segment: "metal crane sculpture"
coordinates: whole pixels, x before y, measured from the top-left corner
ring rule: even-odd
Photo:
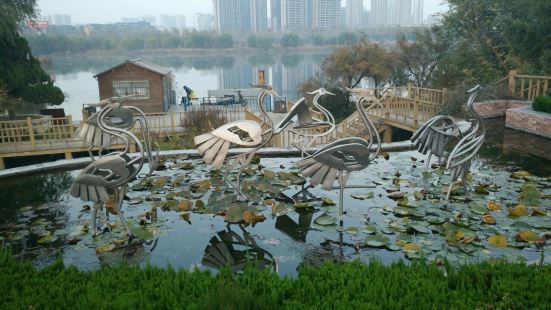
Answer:
[[[301,169],[303,176],[310,177],[310,183],[315,186],[321,184],[323,189],[327,190],[331,190],[336,179],[338,180],[340,192],[339,199],[339,210],[340,220],[343,221],[343,194],[347,182],[351,172],[365,169],[377,156],[380,151],[381,144],[379,135],[374,125],[368,117],[363,108],[365,102],[376,104],[374,101],[364,97],[360,97],[356,104],[359,115],[366,126],[369,134],[369,141],[356,137],[344,138],[333,142],[325,146],[314,153],[297,162],[297,166]],[[374,145],[375,151],[371,150]]]
[[[229,184],[236,190],[239,200],[247,200],[246,196],[242,194],[241,189],[240,177],[243,171],[251,161],[255,153],[269,142],[273,136],[285,128],[283,122],[274,129],[273,121],[268,115],[266,111],[264,102],[266,97],[271,94],[277,95],[269,85],[254,85],[262,89],[258,96],[257,101],[262,118],[262,122],[260,123],[250,120],[243,120],[231,122],[221,126],[208,133],[197,136],[193,139],[199,153],[207,164],[211,164],[216,169],[220,169],[225,161],[225,172],[224,177]],[[253,148],[242,153],[228,157],[227,156],[229,149],[236,146]],[[235,168],[237,164],[240,164],[240,168],[237,173],[237,185],[230,181],[228,177],[229,172]],[[262,128],[265,123],[269,128],[265,130]]]
[[[290,143],[301,151],[301,158],[305,158],[305,155],[311,155],[308,151],[317,139],[330,134],[334,131],[336,127],[335,120],[332,114],[318,102],[321,97],[327,95],[335,96],[334,94],[322,88],[318,89],[307,94],[314,95],[313,104],[316,109],[324,115],[325,120],[321,120],[313,117],[304,97],[300,98],[291,108],[288,114],[281,122],[286,127],[296,115],[299,122],[291,128],[296,134],[297,137]],[[311,130],[314,130],[313,134]]]
[[[97,116],[97,123],[101,131],[121,139],[125,145],[123,152],[115,152],[104,156],[92,162],[79,173],[72,186],[70,193],[73,197],[79,198],[84,201],[90,201],[94,203],[92,214],[92,235],[96,236],[96,223],[97,211],[102,208],[110,199],[110,195],[114,195],[114,208],[127,231],[129,237],[134,237],[121,211],[123,199],[128,189],[128,183],[136,177],[141,170],[146,159],[151,163],[158,162],[153,154],[148,124],[144,113],[138,108],[131,106],[122,106],[117,102],[101,102],[102,109]],[[139,123],[145,140],[143,144],[133,133],[128,130],[112,126],[106,119],[112,113],[119,115],[124,114],[118,109],[126,109],[136,112],[140,117],[134,121]],[[130,158],[129,153],[130,143],[135,143],[139,151],[138,157]],[[155,164],[149,170],[155,169]]]
[[[480,117],[473,108],[474,101],[481,89],[480,84],[475,86],[466,93],[470,95],[467,104],[467,109],[475,117],[468,131],[464,135],[462,139],[457,143],[449,155],[447,160],[446,169],[451,171],[451,182],[448,189],[446,197],[446,204],[448,201],[454,184],[460,177],[463,182],[464,195],[467,196],[467,190],[465,182],[465,178],[470,170],[472,159],[477,154],[483,143],[485,138],[485,128]]]
[[[103,150],[111,147],[113,141],[111,135],[101,130],[98,124],[98,116],[100,112],[98,111],[85,120],[77,135],[91,146],[88,151],[92,160],[95,160],[92,151],[95,147],[99,148],[98,153],[98,157],[101,157]],[[111,111],[105,118],[106,123],[113,127],[129,130],[132,129],[135,124],[131,109],[117,109]],[[114,103],[116,102],[121,103],[134,97],[134,95],[129,96],[113,97],[102,100],[99,104],[92,104],[89,106],[104,106],[110,103]]]

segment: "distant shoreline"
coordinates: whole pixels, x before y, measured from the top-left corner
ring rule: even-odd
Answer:
[[[136,54],[140,54],[145,56],[152,55],[156,53],[162,53],[166,55],[197,56],[212,55],[234,55],[239,54],[241,55],[264,54],[299,53],[310,53],[319,52],[330,53],[337,48],[346,46],[344,45],[337,45],[333,46],[324,46],[320,47],[314,46],[302,46],[294,48],[272,48],[268,50],[257,48],[241,47],[237,47],[222,49],[184,48],[166,49],[152,49],[130,50],[118,50],[114,49],[110,50],[92,50],[82,53],[60,52],[49,54],[35,54],[39,58],[43,58],[74,55],[92,55],[96,56],[107,55],[111,55],[115,53]]]

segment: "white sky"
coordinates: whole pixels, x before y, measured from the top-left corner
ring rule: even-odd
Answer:
[[[185,15],[187,25],[192,27],[195,14],[200,13],[212,13],[212,0],[38,0],[38,9],[42,15],[67,14],[71,15],[72,23],[75,24],[119,22],[122,17],[137,17],[145,15],[159,15],[163,14],[172,15]],[[424,7],[424,13],[425,19],[428,15],[446,10],[445,0],[425,0]],[[370,5],[370,0],[364,0],[364,6],[369,9]]]

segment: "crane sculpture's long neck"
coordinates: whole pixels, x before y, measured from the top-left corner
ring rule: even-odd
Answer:
[[[474,106],[474,102],[477,96],[480,91],[480,87],[471,94],[468,100],[467,104],[467,108],[470,113],[475,117],[473,126],[472,127],[471,131],[474,135],[480,128],[481,130],[481,135],[485,135],[485,127],[479,114],[475,111]]]
[[[141,119],[140,123],[142,131],[144,137],[145,155],[147,155],[148,161],[150,164],[154,162],[153,153],[152,142],[149,125],[148,126],[147,118],[143,111],[135,107],[131,106],[127,107],[135,111],[140,115]]]
[[[363,107],[363,103],[369,99],[364,97],[360,97],[356,104],[358,112],[362,120],[365,124],[370,134],[369,144],[367,145],[370,150],[375,139],[376,147],[376,151],[369,157],[370,161],[376,158],[380,151],[381,146],[380,137],[376,128],[367,115]]]
[[[121,139],[125,142],[125,148],[123,152],[118,155],[122,156],[127,155],[129,151],[130,147],[130,142],[128,137],[135,142],[138,147],[140,155],[140,159],[138,161],[138,166],[136,170],[129,177],[130,179],[136,176],[139,172],[143,166],[144,160],[143,162],[144,153],[143,146],[141,142],[133,133],[128,130],[123,129],[110,126],[105,123],[105,116],[114,109],[111,107],[105,107],[100,113],[98,120],[98,124],[102,130]]]
[[[315,96],[313,100],[313,103],[316,108],[322,113],[323,113],[326,119],[326,121],[332,124],[335,124],[335,121],[333,115],[325,108],[320,104],[319,103],[318,101],[321,97],[322,95],[319,91]]]

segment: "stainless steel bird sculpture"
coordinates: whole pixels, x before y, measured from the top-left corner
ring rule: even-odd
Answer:
[[[100,110],[86,119],[77,134],[77,136],[85,141],[90,147],[88,151],[92,160],[95,160],[92,150],[97,147],[98,149],[98,157],[101,157],[103,150],[108,149],[112,146],[113,141],[111,135],[101,130],[98,124],[98,117]],[[106,123],[113,127],[129,130],[133,128],[135,124],[134,118],[130,109],[117,109],[111,111],[105,118]],[[103,100],[96,104],[90,104],[91,107],[98,106],[105,106],[110,103],[122,103],[134,97],[134,95],[128,95],[130,96],[112,97]]]
[[[145,114],[138,108],[131,106],[122,106],[117,102],[100,102],[101,109],[97,117],[97,123],[101,131],[120,139],[125,145],[123,152],[113,152],[94,161],[82,170],[76,178],[70,191],[71,195],[85,201],[90,201],[94,203],[92,214],[92,235],[96,236],[96,223],[97,211],[105,206],[109,201],[112,194],[114,202],[114,208],[131,238],[133,235],[121,211],[123,199],[128,189],[128,183],[136,177],[141,170],[146,159],[151,163],[159,161],[153,154],[148,124]],[[131,131],[116,127],[107,119],[109,115],[127,115],[126,112],[116,111],[121,109],[127,109],[134,112],[139,116],[135,121],[139,123],[145,140],[143,144]],[[132,159],[129,154],[130,143],[135,143],[138,148],[138,155]],[[150,173],[155,168],[154,164],[150,169]]]
[[[314,91],[308,93],[314,95],[313,102],[313,106],[323,115],[325,120],[318,119],[313,116],[311,111],[306,102],[304,97],[300,98],[291,108],[287,115],[281,122],[285,127],[291,123],[296,115],[298,122],[290,129],[295,135],[295,137],[291,143],[295,147],[301,151],[301,157],[303,158],[311,153],[308,151],[317,140],[332,133],[336,129],[335,119],[331,113],[319,103],[319,99],[323,96],[328,95],[336,96],[334,94],[322,88],[320,88]]]
[[[303,176],[310,178],[310,183],[315,186],[321,184],[323,189],[328,190],[333,189],[334,182],[338,180],[340,192],[339,199],[339,208],[340,220],[343,221],[343,194],[347,182],[351,172],[365,169],[377,156],[380,151],[381,144],[379,135],[374,125],[370,120],[365,112],[363,107],[364,103],[376,104],[376,102],[365,97],[360,97],[356,104],[360,116],[367,128],[369,136],[369,141],[356,137],[345,138],[333,142],[323,147],[314,153],[297,162],[297,166],[301,169]],[[353,186],[356,188],[361,186]]]
[[[454,184],[460,177],[463,182],[464,195],[467,196],[467,191],[465,179],[470,170],[472,159],[477,154],[483,143],[485,138],[485,128],[480,117],[473,108],[474,101],[482,88],[479,84],[466,92],[470,95],[467,104],[467,109],[474,117],[470,128],[452,150],[447,159],[446,170],[450,170],[452,179],[447,192],[446,199],[446,204],[448,201]]]
[[[224,177],[228,183],[236,190],[239,200],[247,200],[247,198],[241,191],[241,186],[240,177],[244,169],[248,166],[257,150],[266,145],[274,135],[284,129],[284,125],[281,122],[275,129],[272,120],[266,112],[264,103],[267,96],[271,95],[277,95],[270,85],[254,85],[262,88],[258,96],[257,101],[262,119],[261,123],[250,120],[243,120],[231,122],[221,126],[208,133],[197,136],[193,138],[199,154],[203,156],[203,160],[208,164],[210,164],[216,169],[220,169],[225,161],[225,172]],[[234,147],[245,147],[250,149],[242,153],[227,157],[229,149]],[[240,167],[237,173],[237,185],[230,181],[228,177],[229,172],[235,168],[240,163]],[[268,129],[262,129],[266,123]]]

